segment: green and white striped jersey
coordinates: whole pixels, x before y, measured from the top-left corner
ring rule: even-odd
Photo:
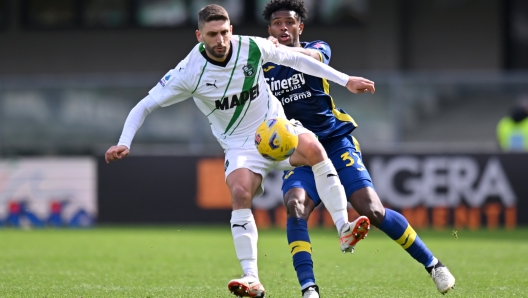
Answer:
[[[271,93],[263,75],[262,64],[269,62],[286,65],[312,75],[325,77],[344,86],[348,80],[348,76],[333,69],[308,57],[275,45],[266,39],[255,37],[233,35],[231,39],[231,47],[230,54],[222,64],[207,57],[203,43],[197,44],[189,54],[175,68],[170,70],[149,93],[144,100],[144,107],[138,104],[131,112],[124,128],[119,144],[130,146],[133,136],[148,113],[157,108],[155,105],[163,107],[171,105],[192,97],[198,107],[209,120],[213,134],[224,149],[235,147],[254,147],[254,135],[257,128],[265,119],[276,117],[285,117],[281,104]]]
[[[231,54],[223,65],[206,58],[203,43],[198,44],[176,68],[169,71],[162,79],[149,93],[162,106],[167,106],[192,97],[200,110],[208,117],[213,133],[223,147],[240,146],[247,144],[254,146],[253,136],[259,124],[269,117],[285,117],[281,105],[271,94],[268,89],[263,75],[262,66],[264,59],[268,60],[268,53],[271,47],[268,41],[246,36],[231,36]]]

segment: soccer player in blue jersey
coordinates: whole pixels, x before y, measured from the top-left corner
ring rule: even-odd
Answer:
[[[307,128],[316,134],[336,168],[340,179],[346,191],[348,199],[356,211],[361,215],[367,216],[373,224],[395,241],[428,270],[440,293],[445,293],[455,286],[455,279],[448,269],[434,256],[407,221],[401,214],[383,206],[373,186],[370,175],[362,162],[359,144],[350,134],[357,126],[351,116],[335,106],[332,98],[329,94],[329,86],[327,80],[304,74],[289,67],[268,63],[263,66],[265,78],[272,92],[282,104],[287,117],[297,119]],[[287,229],[287,236],[291,251],[294,265],[304,298],[319,297],[319,290],[316,284],[311,255],[311,247],[307,224],[310,214],[321,201],[316,191],[312,170],[308,167],[299,167],[285,173],[283,180],[283,192],[288,214]],[[279,47],[286,46],[291,50],[302,53],[322,62],[328,64],[331,56],[330,46],[323,41],[300,42],[299,37],[303,32],[307,11],[302,0],[271,0],[265,7],[262,14],[269,23],[268,32]]]

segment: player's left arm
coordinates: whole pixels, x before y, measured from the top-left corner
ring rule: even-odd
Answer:
[[[314,76],[327,79],[346,87],[350,92],[355,93],[375,92],[374,82],[361,77],[349,76],[321,62],[316,61],[302,54],[284,49],[281,47],[276,47],[268,40],[260,38],[255,38],[255,41],[259,44],[264,62],[271,62],[291,67],[298,71]]]

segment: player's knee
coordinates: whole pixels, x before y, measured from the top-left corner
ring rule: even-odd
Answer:
[[[252,196],[249,190],[240,185],[235,185],[231,187],[231,192],[233,207],[238,208],[250,208],[251,204]]]
[[[379,227],[383,221],[385,213],[385,210],[379,206],[375,204],[370,204],[367,209],[366,207],[363,215],[367,216],[372,224],[377,227]]]
[[[368,187],[360,189],[353,193],[351,199],[351,203],[355,210],[361,215],[367,216],[373,225],[377,227],[381,224],[384,218],[385,214],[385,208],[374,190]]]
[[[303,202],[303,199],[297,196],[288,196],[287,199],[286,203],[287,213],[289,218],[302,218],[308,221],[309,213],[305,206]]]
[[[286,201],[286,205],[288,217],[295,218],[299,218],[302,213],[303,205],[298,197],[293,196],[289,196]]]
[[[327,155],[326,152],[321,144],[317,141],[312,141],[314,142],[307,142],[305,146],[304,152],[306,157],[310,163],[310,166],[312,166],[327,159]]]

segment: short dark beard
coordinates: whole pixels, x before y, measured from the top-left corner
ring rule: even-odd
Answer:
[[[220,54],[216,53],[213,48],[204,43],[205,50],[206,50],[208,54],[216,58],[223,58],[225,57],[228,50],[229,50],[227,46],[225,50],[222,54]]]

